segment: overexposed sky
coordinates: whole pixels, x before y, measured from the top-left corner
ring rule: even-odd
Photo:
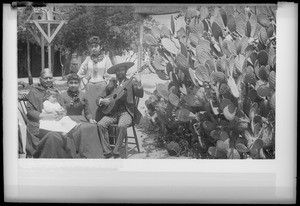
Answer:
[[[173,19],[177,14],[176,12],[175,14],[159,15],[154,15],[152,16],[154,20],[155,19],[158,22],[163,25],[165,25],[169,28],[171,28],[171,16],[173,16]],[[179,27],[185,26],[184,18],[182,17],[181,17],[176,20],[174,18],[175,26],[175,31],[179,30],[181,28]]]
[[[173,13],[175,14],[158,15],[154,15],[152,16],[153,18],[154,19],[160,23],[160,24],[165,25],[169,28],[171,28],[171,16],[175,17],[179,13]],[[175,31],[179,30],[181,28],[179,27],[185,26],[184,17],[181,17],[175,20],[174,18],[175,26]],[[196,10],[197,5],[191,5],[186,8],[189,10]]]

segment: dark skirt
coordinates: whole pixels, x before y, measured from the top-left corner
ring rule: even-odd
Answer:
[[[66,136],[59,132],[54,132],[40,129],[38,135],[34,135],[28,131],[27,138],[26,149],[28,157],[41,158],[103,158],[103,152],[98,133],[98,129],[97,124],[94,124],[87,122],[86,118],[81,115],[70,116],[71,119],[79,123],[76,127],[69,132]]]
[[[75,116],[70,116],[71,119],[79,123],[79,125],[74,128],[69,136],[73,139],[75,146],[78,159],[79,158],[103,158],[103,152],[100,140],[98,133],[98,129],[97,124],[88,123],[85,117],[81,115],[73,115]]]
[[[97,83],[87,83],[86,88],[86,93],[89,104],[92,114],[92,118],[96,120],[97,121],[99,121],[104,115],[101,111],[101,110],[96,103],[96,99],[100,96],[106,96],[106,89],[105,91],[106,86],[106,82],[104,81]]]
[[[78,158],[103,158],[103,152],[100,141],[100,137],[99,139],[97,124],[87,123],[81,123],[75,130],[72,135],[73,140],[76,148],[76,153],[78,154]]]
[[[38,158],[75,158],[76,156],[76,152],[74,142],[71,138],[67,136],[63,136],[61,133],[57,132],[53,132],[45,130],[40,130],[40,131],[37,137],[38,138],[40,139],[36,145],[35,148],[36,149],[33,155],[33,157]]]

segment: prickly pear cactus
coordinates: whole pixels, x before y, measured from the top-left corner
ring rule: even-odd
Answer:
[[[152,27],[150,32],[145,35],[145,42],[152,50],[152,57],[149,66],[153,72],[157,73],[158,77],[166,81],[165,85],[157,84],[156,97],[161,100],[156,101],[156,111],[161,121],[176,129],[176,124],[187,123],[191,125],[193,135],[199,140],[199,147],[203,146],[203,141],[210,142],[209,147],[205,148],[211,158],[227,158],[232,159],[255,158],[275,158],[275,109],[276,73],[276,5],[260,6],[199,6],[195,10],[189,10],[175,17],[171,16],[171,29],[165,26],[160,28],[156,26]],[[175,28],[175,21],[182,15],[185,19],[185,27]]]

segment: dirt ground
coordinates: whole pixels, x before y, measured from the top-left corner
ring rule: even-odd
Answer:
[[[155,148],[154,141],[156,134],[146,134],[140,129],[136,128],[136,129],[140,151],[140,154],[135,146],[131,144],[128,145],[129,148],[128,153],[128,159],[168,159],[179,158],[177,157],[173,157],[169,156],[167,151],[163,149]],[[143,118],[146,118],[146,111],[147,109],[145,105],[145,101],[149,98],[149,94],[154,91],[157,83],[164,83],[165,81],[158,78],[157,74],[142,74],[141,77],[144,89],[145,90],[144,97],[140,99],[139,103],[138,108],[143,115]],[[62,77],[54,77],[54,80],[57,86],[61,85],[66,84],[66,80],[62,80]],[[18,82],[22,81],[23,82],[28,83],[28,78],[22,78],[17,80]],[[128,127],[128,135],[131,136],[133,135],[132,129]],[[121,157],[124,158],[125,156],[125,148],[121,152]],[[39,78],[34,78],[33,81],[35,83],[39,82]],[[134,139],[127,140],[130,142],[134,141]],[[21,92],[26,92],[25,90]]]

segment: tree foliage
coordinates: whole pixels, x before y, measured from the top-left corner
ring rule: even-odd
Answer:
[[[121,7],[111,6],[77,6],[68,7],[57,7],[57,9],[65,15],[68,22],[59,34],[56,40],[56,43],[63,46],[72,52],[76,51],[81,54],[88,49],[86,40],[90,37],[95,35],[100,37],[101,43],[105,50],[115,53],[119,53],[127,49],[134,49],[134,45],[135,41],[138,37],[138,19],[134,13],[134,7],[126,6]]]
[[[115,54],[127,49],[136,49],[135,43],[138,37],[138,26],[139,20],[134,11],[134,7],[130,6],[55,6],[55,12],[61,12],[67,22],[67,24],[63,26],[54,41],[54,45],[58,48],[63,47],[71,51],[77,51],[80,53],[87,50],[87,39],[92,36],[96,35],[100,37],[103,47],[107,50],[113,51]],[[18,40],[25,41],[28,36],[33,43],[34,40],[29,32],[26,31],[25,23],[32,11],[36,11],[44,8],[36,8],[28,7],[18,9]]]
[[[79,56],[84,56],[88,50],[87,40],[94,35],[99,36],[104,50],[112,55],[120,55],[126,50],[130,50],[137,51],[138,36],[140,19],[134,12],[135,8],[132,6],[83,6],[55,5],[53,11],[61,13],[64,18],[67,22],[61,29],[53,40],[52,44],[55,51],[60,50],[60,60],[63,70],[63,75],[67,72],[71,59],[71,54],[76,51]],[[42,7],[40,8],[34,7],[18,8],[18,42],[26,42],[27,38],[31,43],[37,44],[37,42],[29,31],[26,26],[26,22],[28,18],[33,11],[45,11],[49,8]],[[33,25],[33,32],[40,35],[39,30]]]

